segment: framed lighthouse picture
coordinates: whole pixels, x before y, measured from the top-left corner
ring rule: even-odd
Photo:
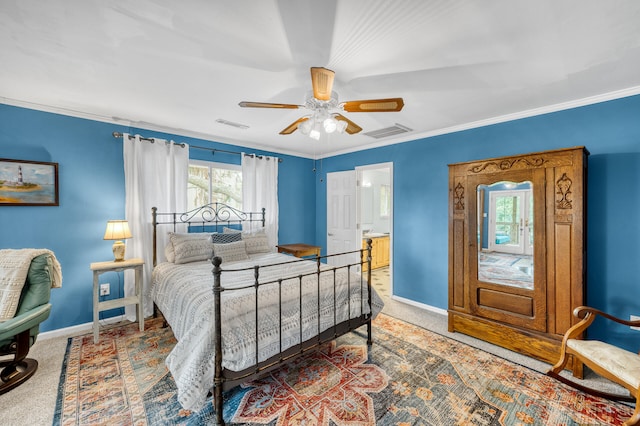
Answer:
[[[58,163],[15,160],[0,158],[0,206],[59,206],[58,181]]]

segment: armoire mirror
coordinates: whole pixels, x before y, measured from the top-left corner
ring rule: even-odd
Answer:
[[[449,332],[461,332],[549,362],[556,362],[564,332],[574,324],[573,309],[584,304],[584,197],[587,151],[581,147],[449,164]]]
[[[482,184],[477,186],[478,271],[478,280],[486,282],[528,289],[532,289],[534,281],[534,215],[533,184],[529,181],[520,182],[500,181],[492,184]]]

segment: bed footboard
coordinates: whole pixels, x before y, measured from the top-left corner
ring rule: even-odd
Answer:
[[[333,268],[334,272],[334,291],[335,289],[335,269],[347,268],[348,273],[353,266],[368,264],[366,284],[368,312],[361,311],[361,315],[351,319],[351,287],[347,285],[348,319],[339,323],[334,321],[333,326],[323,331],[319,331],[317,335],[312,338],[302,341],[302,327],[300,327],[300,343],[293,346],[267,359],[241,371],[236,372],[223,368],[222,352],[222,292],[226,290],[222,285],[223,271],[221,267],[222,261],[218,256],[212,259],[214,282],[213,286],[214,302],[214,354],[215,360],[213,386],[213,402],[215,413],[215,424],[224,426],[223,409],[223,393],[244,382],[257,379],[286,363],[311,351],[317,350],[320,346],[333,340],[340,336],[366,325],[367,329],[367,345],[372,346],[372,319],[373,315],[371,277],[371,259],[372,239],[367,239],[367,248],[347,253],[336,254],[335,257],[358,252],[360,256],[360,262]],[[259,266],[255,266],[255,273],[255,314],[256,342],[258,331],[258,309]],[[316,257],[317,266],[318,282],[321,270],[321,260],[332,256]],[[320,328],[320,303],[318,298],[318,328]],[[337,303],[333,302],[334,318],[336,318]],[[256,362],[258,358],[258,344],[256,344]],[[300,304],[302,304],[302,292],[300,292]],[[363,291],[361,279],[361,292]],[[318,291],[321,289],[318,283]]]

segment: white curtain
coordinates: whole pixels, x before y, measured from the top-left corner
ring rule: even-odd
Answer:
[[[133,237],[127,241],[126,258],[141,258],[145,261],[143,279],[144,317],[151,316],[153,309],[153,302],[147,295],[151,280],[153,255],[152,238],[153,231],[152,222],[152,207],[157,207],[159,212],[185,212],[187,205],[187,188],[189,157],[189,146],[157,139],[152,143],[148,141],[141,141],[138,134],[131,140],[126,132],[123,136],[123,147],[126,197],[125,213]],[[158,262],[164,259],[164,248],[167,242],[168,227],[160,227],[157,233]],[[125,274],[125,297],[135,294],[134,271],[128,270]],[[135,306],[126,306],[125,311],[126,318],[133,321],[135,317]]]
[[[275,247],[278,243],[278,159],[275,157],[248,155],[242,153],[242,176],[243,198],[243,211],[258,212],[264,207],[266,210],[266,220],[265,227],[270,246],[275,250]],[[252,225],[255,229],[256,224]]]

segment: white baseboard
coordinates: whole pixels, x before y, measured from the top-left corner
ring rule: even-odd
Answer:
[[[447,310],[443,309],[433,306],[425,304],[401,297],[394,295],[390,298],[396,301],[417,307],[421,309],[445,316],[448,314]]]
[[[83,334],[87,333],[92,331],[93,327],[93,322],[88,322],[90,323],[86,323],[64,328],[43,332],[39,333],[37,337],[38,341],[50,339],[60,337],[67,336],[71,336]],[[114,324],[122,321],[125,319],[125,315],[120,315],[118,316],[110,317],[99,321],[101,325],[105,324],[106,325]]]
[[[93,323],[91,322],[55,330],[39,333],[38,340],[45,340],[65,336],[70,336],[82,334],[92,331]],[[401,297],[393,295],[391,298],[396,301],[410,305],[441,315],[446,316],[447,314],[447,310],[425,304]],[[120,322],[126,319],[124,315],[120,315],[101,320],[100,323],[108,325]]]

